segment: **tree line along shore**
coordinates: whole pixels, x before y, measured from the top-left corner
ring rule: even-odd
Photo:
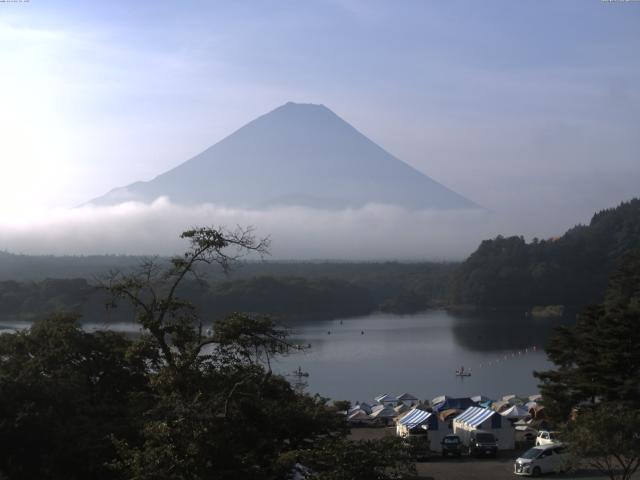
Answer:
[[[431,308],[478,310],[495,308],[525,310],[536,316],[560,316],[603,300],[608,278],[624,255],[640,244],[640,200],[634,199],[617,207],[596,213],[588,225],[575,226],[560,237],[526,242],[523,237],[502,237],[486,240],[463,262],[380,263],[318,262],[246,262],[227,276],[212,268],[202,269],[206,282],[194,280],[181,285],[181,294],[207,315],[219,318],[235,310],[274,315],[283,319],[325,319],[369,314],[375,311],[408,314]],[[131,312],[121,310],[107,314],[104,310],[104,295],[93,287],[109,272],[134,269],[146,260],[141,257],[112,256],[64,257],[34,257],[3,252],[0,256],[0,317],[31,320],[53,310],[72,311],[101,322],[122,321],[131,319]],[[158,258],[160,264],[169,264],[169,258]]]

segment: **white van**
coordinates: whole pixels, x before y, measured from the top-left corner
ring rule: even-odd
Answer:
[[[551,444],[532,447],[516,459],[514,466],[514,473],[517,475],[524,475],[537,476],[543,473],[556,472],[563,472],[569,469],[569,456],[564,445],[560,443]]]

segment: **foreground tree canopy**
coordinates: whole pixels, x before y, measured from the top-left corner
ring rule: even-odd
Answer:
[[[640,249],[623,257],[618,270],[612,275],[604,304],[587,308],[578,318],[575,326],[560,328],[545,348],[551,361],[556,364],[557,369],[535,374],[542,381],[541,388],[547,414],[558,423],[566,425],[569,443],[573,452],[612,478],[629,479],[640,466],[640,348]]]
[[[340,474],[348,465],[354,470],[350,460],[327,462],[327,452],[361,451],[362,445],[345,441],[345,422],[323,398],[298,392],[282,377],[271,372],[272,357],[285,354],[294,346],[287,341],[287,331],[268,318],[235,314],[214,322],[204,322],[190,303],[178,296],[179,284],[189,278],[199,279],[197,265],[215,263],[226,271],[237,257],[251,252],[266,253],[267,241],[256,239],[250,231],[201,228],[183,233],[190,246],[183,256],[174,258],[167,270],[149,261],[131,273],[113,272],[102,286],[114,296],[108,307],[115,308],[123,301],[133,304],[143,333],[135,339],[111,332],[88,333],[82,330],[76,316],[55,314],[20,333],[0,335],[0,472],[12,479],[132,479],[139,480],[180,479],[286,479],[299,461],[304,461],[308,478],[347,478]],[[382,452],[403,451],[402,445],[395,438],[385,443],[370,442],[365,449],[378,458],[376,463],[350,473],[350,478],[383,478],[410,470],[407,456],[384,456]]]
[[[560,327],[550,341],[546,349],[550,360],[559,367],[554,370],[535,374],[542,380],[541,391],[545,399],[545,408],[552,417],[561,422],[567,419],[574,407],[593,405],[602,402],[614,402],[635,409],[640,408],[640,317],[640,249],[623,257],[618,271],[612,275],[604,304],[589,307],[579,315],[576,324],[570,327]]]

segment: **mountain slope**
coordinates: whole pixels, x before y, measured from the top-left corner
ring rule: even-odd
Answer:
[[[211,203],[240,208],[263,208],[275,205],[292,205],[331,209],[362,206],[368,203],[385,203],[415,209],[431,208],[442,209],[477,208],[475,204],[389,154],[323,105],[288,103],[251,122],[195,157],[147,182],[138,182],[122,188],[117,188],[89,203],[99,205],[110,205],[130,200],[150,202],[161,196],[168,196],[174,203],[185,204]]]

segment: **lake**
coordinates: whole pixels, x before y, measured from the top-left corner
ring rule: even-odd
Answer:
[[[308,350],[280,358],[273,368],[293,382],[297,379],[292,373],[299,367],[310,375],[302,379],[308,384],[306,391],[334,399],[370,401],[380,393],[400,394],[408,391],[421,399],[430,399],[438,395],[465,396],[480,394],[493,398],[512,393],[526,395],[537,393],[537,381],[532,375],[533,370],[544,370],[550,367],[543,349],[554,327],[562,323],[560,319],[543,319],[525,318],[524,314],[496,313],[471,316],[454,314],[441,310],[434,310],[412,315],[400,315],[377,313],[366,316],[325,321],[307,321],[288,324],[293,329],[292,342],[311,346]],[[138,330],[138,325],[130,323],[119,323],[108,328],[132,333]],[[2,321],[0,329],[28,327],[29,323]],[[461,366],[472,371],[471,377],[456,377],[455,370]],[[105,324],[85,323],[86,330],[102,329]]]
[[[544,345],[555,327],[563,321],[556,319],[532,319],[519,315],[499,313],[479,316],[461,316],[438,310],[411,315],[373,314],[368,316],[294,325],[294,342],[302,344],[311,344],[309,351],[280,359],[275,369],[282,373],[290,374],[299,367],[309,374],[307,391],[336,399],[370,401],[379,394],[386,393],[397,395],[408,391],[421,399],[430,399],[438,395],[465,396],[481,394],[494,398],[511,393],[526,395],[537,393],[537,381],[532,375],[533,370],[544,370],[551,367],[543,350]],[[455,370],[461,366],[472,371],[471,377],[456,377]],[[297,378],[293,375],[288,375],[291,382]]]

